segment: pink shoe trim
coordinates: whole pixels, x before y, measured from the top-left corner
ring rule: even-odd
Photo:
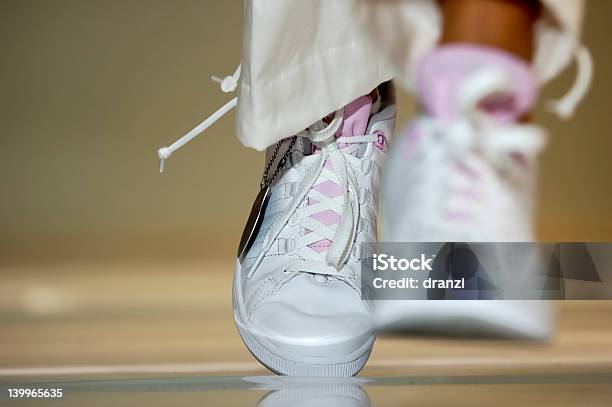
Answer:
[[[483,101],[482,106],[501,121],[513,121],[530,111],[537,97],[538,86],[536,78],[530,65],[525,61],[499,49],[489,47],[465,44],[454,44],[441,46],[426,56],[421,62],[417,70],[417,80],[416,87],[427,113],[435,117],[448,120],[455,118],[458,113],[457,104],[457,94],[462,83],[469,75],[487,66],[499,68],[509,75],[514,87],[510,94],[490,100]]]

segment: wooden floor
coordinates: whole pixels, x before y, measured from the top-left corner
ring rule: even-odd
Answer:
[[[233,381],[245,376],[269,375],[244,348],[234,326],[230,302],[232,266],[228,261],[203,263],[154,265],[135,264],[73,265],[7,268],[0,270],[0,384],[61,382],[68,386],[76,381],[91,380],[121,387],[140,379],[152,380],[148,388],[159,388],[156,398],[145,392],[132,391],[130,400],[161,405],[189,379],[200,397],[185,391],[180,396],[185,404],[215,403],[216,399],[241,405],[255,405],[261,394],[252,394],[244,383]],[[432,405],[453,400],[455,404],[522,405],[612,405],[612,302],[595,301],[573,302],[557,302],[558,332],[550,343],[540,343],[430,338],[378,337],[372,357],[360,377],[374,381],[365,387],[373,405]],[[230,377],[215,391],[200,393],[201,386],[215,389],[212,379]],[[221,391],[234,385],[235,391]],[[94,399],[88,398],[88,404],[96,405]],[[111,395],[121,404],[120,395]]]

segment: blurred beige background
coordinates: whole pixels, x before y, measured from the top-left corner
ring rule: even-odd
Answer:
[[[200,368],[199,374],[243,375],[265,373],[244,347],[233,325],[231,299],[233,256],[245,220],[258,187],[264,154],[243,148],[233,136],[233,112],[169,160],[165,175],[158,174],[157,147],[169,144],[229,99],[208,77],[231,73],[239,62],[242,0],[0,0],[0,195],[0,380],[19,372],[37,376],[41,365],[52,378],[62,377],[63,371],[77,367],[75,378],[89,377],[80,368],[107,371],[132,365],[165,369],[166,376],[176,374],[177,363]],[[541,238],[563,240],[612,240],[611,138],[612,118],[608,106],[612,92],[610,43],[612,0],[590,0],[584,39],[597,60],[593,90],[573,121],[564,123],[539,109],[534,118],[551,129],[553,141],[543,158],[542,200],[539,224]],[[474,341],[392,337],[380,337],[364,375],[482,375],[612,371],[612,301],[568,301],[558,304],[558,331],[549,344],[478,340]],[[573,78],[573,68],[545,90],[542,100],[565,93]],[[562,383],[578,401],[586,396],[604,399],[603,385],[588,388]],[[414,103],[408,95],[399,94],[400,126],[415,113]],[[567,403],[567,394],[544,385],[537,400]],[[435,393],[455,401],[457,386],[446,392],[437,387]],[[517,393],[524,400],[534,395],[522,387]],[[430,401],[431,388],[422,393]],[[468,388],[471,403],[476,395]]]
[[[218,258],[230,261],[257,188],[264,155],[242,147],[233,135],[233,112],[168,160],[166,174],[158,175],[156,149],[173,141],[230,98],[208,77],[230,74],[239,62],[242,2],[215,0],[54,0],[0,0],[0,133],[3,141],[0,150],[0,264],[8,266],[19,263],[51,264],[70,261],[161,260]],[[612,34],[612,1],[590,0],[583,39],[595,57],[596,69],[592,90],[572,121],[562,122],[539,108],[534,119],[550,129],[553,140],[542,161],[542,184],[539,229],[543,240],[612,240],[612,164],[612,117],[609,106],[612,92],[610,39]],[[544,90],[542,100],[562,95],[572,83],[573,67]],[[400,127],[415,111],[411,97],[399,94]]]

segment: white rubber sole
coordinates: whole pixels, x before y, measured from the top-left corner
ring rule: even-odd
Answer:
[[[259,342],[256,337],[243,328],[239,322],[236,323],[240,335],[243,341],[250,352],[259,362],[276,374],[294,376],[301,376],[348,377],[356,375],[365,365],[371,353],[373,345],[373,339],[366,344],[367,351],[354,360],[344,363],[306,363],[288,359],[280,356],[270,351]]]
[[[375,321],[378,331],[408,333],[413,332],[452,336],[483,337],[491,337],[511,339],[546,340],[550,338],[554,330],[553,313],[549,305],[542,301],[478,300],[437,300],[391,301],[381,301],[376,306],[376,314]]]
[[[232,298],[233,302],[234,318],[239,335],[252,355],[262,364],[276,374],[294,376],[329,377],[348,377],[356,375],[365,365],[372,351],[375,339],[374,334],[358,349],[347,355],[336,355],[332,358],[310,357],[303,355],[296,355],[290,358],[268,339],[255,334],[249,330],[249,323],[242,318],[243,313],[241,307],[242,303],[236,298],[241,295],[240,278],[240,267],[238,263],[236,265]]]

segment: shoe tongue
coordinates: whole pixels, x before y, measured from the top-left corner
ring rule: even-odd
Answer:
[[[372,100],[369,94],[358,98],[346,106],[344,110],[344,119],[342,124],[335,137],[348,137],[356,135],[361,135],[365,134],[372,107]]]
[[[357,135],[364,135],[367,129],[369,119],[372,113],[373,103],[371,96],[365,95],[356,99],[344,107],[344,118],[342,123],[335,136],[336,138],[343,137],[349,137]],[[355,154],[357,156],[362,156],[365,150],[366,145],[362,145]],[[329,115],[322,120],[329,124],[333,119],[333,115]],[[344,143],[340,143],[340,148],[345,148],[348,144]],[[313,153],[319,152],[317,148],[314,148]]]

